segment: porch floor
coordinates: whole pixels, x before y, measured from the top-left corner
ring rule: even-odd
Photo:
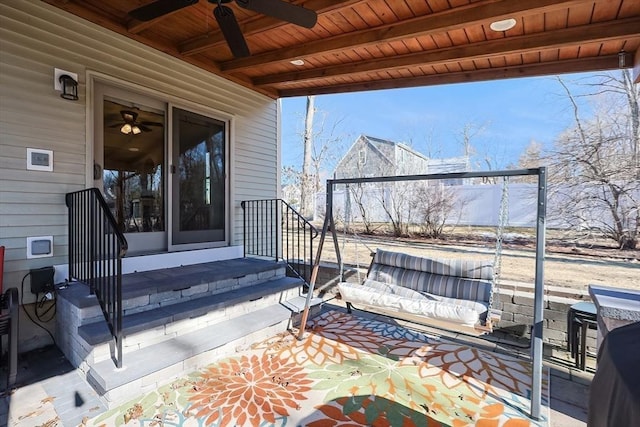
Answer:
[[[68,362],[56,347],[52,346],[21,355],[18,376],[18,387],[11,395],[3,397],[0,401],[0,425],[11,425],[17,427],[24,427],[36,425],[59,426],[81,426],[84,417],[93,418],[106,410],[92,389],[82,380],[81,376]],[[545,364],[550,370],[550,406],[551,414],[549,426],[577,427],[586,425],[587,412],[585,402],[593,372],[593,363],[586,373],[572,368],[567,355],[560,352],[545,356]],[[485,340],[474,340],[468,344],[500,353],[515,354],[523,353],[522,349],[511,347],[506,343],[491,343]],[[324,310],[344,310],[340,302],[335,300],[324,305]],[[356,311],[358,316],[375,318],[382,321],[386,318]],[[458,341],[467,339],[464,337],[442,334],[442,336]],[[419,330],[418,325],[407,325]]]

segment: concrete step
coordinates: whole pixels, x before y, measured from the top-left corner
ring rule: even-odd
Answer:
[[[168,311],[176,321],[184,309],[186,318],[198,316],[202,307],[200,302],[187,303],[205,297],[252,288],[262,282],[285,277],[285,268],[283,263],[249,258],[240,258],[164,269],[130,273],[123,276],[122,294],[124,314],[127,318],[124,325],[126,334],[140,332],[147,328],[153,328],[153,321],[159,329],[168,322],[175,323],[166,318]],[[95,295],[90,294],[88,285],[78,282],[73,282],[58,291],[56,332],[58,344],[73,366],[86,371],[89,363],[93,363],[95,354],[94,343],[106,343],[108,331],[102,311]],[[149,345],[165,338],[156,336],[160,332],[148,329],[150,337],[144,340]],[[157,314],[142,314],[138,317],[128,317],[146,311]],[[109,357],[109,351],[105,350],[102,357]],[[181,306],[171,309],[173,304],[181,304]],[[205,315],[201,322],[209,321]],[[93,324],[84,331],[83,326]]]
[[[196,299],[188,299],[178,303],[158,307],[151,310],[125,315],[123,319],[123,336],[129,336],[138,332],[147,330],[181,320],[198,318],[216,310],[222,310],[227,307],[246,301],[255,301],[269,295],[283,292],[287,290],[299,288],[303,283],[298,279],[284,277],[259,283],[247,288],[242,288],[206,296],[202,296]],[[111,334],[106,322],[96,322],[79,326],[78,331],[79,335],[90,345],[97,345],[111,340]]]
[[[239,346],[247,345],[285,331],[291,317],[291,311],[279,303],[246,314],[155,344],[128,354],[124,360],[124,367],[120,369],[116,368],[112,360],[104,360],[92,366],[87,374],[87,380],[101,396],[106,406],[154,389],[174,379],[205,366],[216,360],[235,353]]]
[[[267,262],[244,258],[237,260],[228,260],[224,262],[216,262],[134,273],[123,275],[123,310],[125,315],[154,309],[189,300],[251,286],[272,279],[285,276],[285,267],[283,263]]]
[[[187,333],[261,308],[267,305],[273,305],[299,297],[302,281],[295,278],[284,277],[255,284],[252,286],[189,300],[150,310],[127,315],[123,319],[123,350],[125,361],[128,353]],[[111,358],[112,351],[110,347],[112,340],[110,331],[105,321],[100,321],[80,326],[77,331],[84,347],[92,349],[84,358],[88,364]]]
[[[152,309],[177,303],[207,295],[211,295],[237,289],[275,278],[285,276],[285,267],[283,263],[246,258],[241,258],[193,265],[125,274],[122,278],[122,287],[123,309],[125,315]],[[80,326],[100,319],[103,315],[96,297],[88,292],[88,285],[78,282],[74,282],[59,291],[59,295],[74,311]]]
[[[233,353],[239,348],[283,332],[290,326],[299,322],[306,298],[302,293],[303,280],[286,276],[284,264],[271,261],[242,258],[238,259],[134,273],[123,276],[123,369],[117,369],[113,359],[113,339],[94,295],[90,295],[87,285],[75,282],[59,292],[57,329],[59,346],[73,365],[85,373],[86,379],[96,390],[106,405],[139,395]],[[313,297],[311,305],[318,305],[323,301]]]

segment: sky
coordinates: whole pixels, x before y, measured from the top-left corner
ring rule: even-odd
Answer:
[[[324,120],[323,132],[316,140],[328,139],[334,126],[333,137],[338,137],[342,142],[332,144],[334,161],[328,164],[332,168],[360,134],[407,143],[419,152],[433,158],[463,156],[462,132],[466,125],[474,134],[470,141],[476,152],[472,160],[477,170],[486,170],[485,157],[491,161],[493,170],[505,168],[509,163],[516,164],[519,157],[533,140],[550,149],[556,137],[563,131],[573,125],[573,112],[560,84],[554,76],[525,78],[402,89],[315,96],[315,132]],[[301,169],[303,156],[302,135],[306,101],[306,97],[282,98],[282,165]],[[585,90],[577,84],[593,75],[585,73],[561,76],[573,91]],[[589,107],[585,104],[582,111],[587,112]]]

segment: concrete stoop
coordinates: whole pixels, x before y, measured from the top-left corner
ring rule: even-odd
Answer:
[[[232,355],[239,349],[284,331],[291,326],[292,316],[301,311],[306,296],[302,294],[302,281],[296,278],[286,277],[284,264],[269,261],[244,258],[133,274],[123,276],[123,367],[119,370],[113,361],[114,343],[95,296],[90,294],[86,284],[75,283],[58,293],[58,318],[57,327],[58,345],[74,367],[80,369],[108,407],[151,390],[224,357]],[[319,305],[321,300],[314,297],[312,305]]]

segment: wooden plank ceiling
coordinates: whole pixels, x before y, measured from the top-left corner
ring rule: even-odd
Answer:
[[[288,1],[318,12],[318,20],[313,28],[307,29],[238,7],[234,1],[226,4],[235,13],[251,53],[249,57],[233,58],[212,14],[217,2],[203,1],[147,22],[134,20],[128,13],[155,0],[44,0],[52,5],[272,97],[284,97],[406,87],[611,69],[636,65],[635,78],[638,82],[640,38],[640,0],[322,0]],[[516,26],[506,31],[490,30],[491,22],[514,18]],[[301,65],[291,64],[300,59]]]

